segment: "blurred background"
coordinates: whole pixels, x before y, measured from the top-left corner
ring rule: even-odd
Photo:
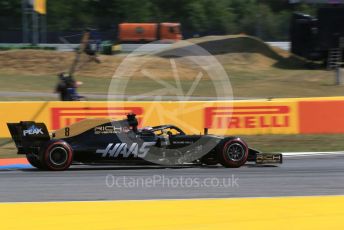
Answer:
[[[298,4],[292,4],[287,0],[217,0],[173,0],[169,1],[155,0],[136,1],[132,0],[94,0],[72,1],[68,0],[52,1],[47,0],[42,19],[46,24],[47,32],[46,37],[41,37],[48,43],[59,43],[58,37],[79,32],[86,26],[96,28],[104,40],[116,40],[118,32],[118,24],[124,22],[179,22],[182,26],[182,33],[184,38],[189,38],[197,36],[234,34],[243,33],[256,36],[264,40],[277,41],[289,39],[289,23],[293,12],[298,11],[309,14],[315,15],[318,5],[302,3]],[[0,26],[1,30],[0,43],[23,42],[22,30],[23,26],[23,10],[29,11],[31,0],[0,0]],[[71,40],[77,43],[79,40]]]
[[[344,18],[344,1],[338,0],[172,0],[146,0],[142,1],[130,0],[0,0],[0,101],[45,101],[68,100],[107,101],[108,88],[116,69],[129,53],[145,44],[156,43],[146,46],[142,53],[142,59],[146,58],[145,54],[162,49],[178,49],[178,44],[183,40],[202,47],[220,62],[230,79],[235,100],[256,99],[272,100],[276,98],[324,97],[344,95],[343,82]],[[342,134],[312,136],[292,135],[266,135],[258,141],[255,136],[246,137],[255,144],[271,151],[294,150],[342,150]],[[149,93],[159,89],[162,85],[136,71],[127,86],[125,94],[110,99],[117,100],[126,100],[131,96],[146,95],[142,100],[149,100],[156,95]],[[169,57],[162,55],[153,55],[145,67],[158,79],[172,85],[176,84]],[[198,70],[191,67],[181,58],[176,60],[181,85],[185,93],[195,82]],[[196,100],[216,100],[212,81],[205,75],[191,95]],[[270,143],[284,140],[287,146],[276,149]],[[170,92],[164,92],[166,97],[161,100],[172,100],[177,96]],[[320,143],[325,138],[333,144],[325,146]]]
[[[235,96],[243,98],[262,98],[342,95],[342,90],[336,86],[341,84],[341,72],[337,70],[342,64],[344,41],[344,12],[343,1],[337,0],[204,0],[173,0],[169,1],[155,0],[136,1],[132,0],[85,0],[81,1],[67,0],[54,1],[40,0],[0,0],[0,50],[9,51],[0,53],[0,76],[3,90],[13,89],[17,91],[50,92],[56,82],[52,79],[61,72],[70,72],[85,84],[79,89],[85,93],[102,93],[114,71],[125,55],[146,43],[160,41],[161,45],[150,46],[147,52],[164,48],[183,39],[199,45],[217,57],[231,77]],[[73,52],[83,43],[87,54],[100,54],[99,63],[85,61],[81,55],[76,62]],[[37,95],[31,99],[36,100],[57,98],[53,95]],[[15,96],[3,92],[0,96],[7,100]],[[242,89],[253,86],[258,86],[264,84],[264,88],[256,87],[251,91]],[[17,83],[25,75],[24,86]],[[97,100],[104,99],[104,96],[90,96]],[[86,29],[90,31],[82,41]],[[15,99],[23,99],[21,95],[17,94]],[[105,78],[101,82],[96,78]]]

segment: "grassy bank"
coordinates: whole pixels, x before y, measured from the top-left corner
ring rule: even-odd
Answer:
[[[227,71],[229,74],[234,97],[249,98],[266,98],[301,97],[337,96],[344,95],[344,88],[333,84],[333,72],[317,70],[263,70],[255,73],[243,70],[244,71]],[[15,75],[0,73],[0,91],[29,92],[42,92],[53,93],[58,77],[49,75],[45,76]],[[150,95],[154,95],[154,93],[149,93],[155,90],[163,89],[163,86],[157,82],[150,79],[134,79],[129,81],[124,91],[125,95],[139,95],[143,94]],[[111,78],[103,78],[78,76],[77,79],[84,83],[79,89],[81,94],[93,93],[107,95]],[[205,79],[200,81],[198,85],[191,96],[202,96],[209,97],[216,96],[216,92],[212,81]],[[53,100],[53,98],[22,97],[18,96],[4,97],[0,96],[0,100]],[[181,85],[185,94],[191,88],[194,81],[189,79],[181,80]],[[164,79],[164,82],[177,87],[176,83],[174,79]],[[175,95],[173,91],[163,90],[163,95]],[[112,94],[118,94],[118,92],[112,92]]]
[[[311,69],[307,61],[288,52],[277,48],[273,48],[256,38],[244,36],[211,36],[189,40],[207,50],[212,56],[211,63],[204,62],[202,68],[191,61],[188,56],[180,57],[171,55],[153,56],[139,56],[125,69],[130,70],[136,63],[140,68],[133,68],[129,82],[123,94],[130,95],[150,94],[153,90],[162,89],[159,94],[174,95],[179,90],[166,90],[166,85],[177,87],[180,83],[185,96],[189,89],[195,87],[192,96],[204,96],[209,97],[216,96],[216,90],[213,83],[210,79],[209,74],[204,70],[216,64],[216,59],[227,73],[233,89],[234,97],[249,98],[311,97],[344,95],[344,87],[335,85],[335,72],[322,69]],[[75,57],[75,53],[69,52],[22,50],[24,51],[0,51],[0,91],[52,92],[57,81],[57,74],[68,70]],[[100,64],[88,61],[87,57],[82,56],[75,76],[77,80],[84,82],[80,89],[80,93],[107,94],[109,84],[115,72],[123,61],[126,61],[126,55],[121,54],[113,56],[99,55]],[[203,75],[198,83],[196,77],[201,71]],[[178,43],[176,43],[174,51],[179,49]],[[26,97],[28,101],[36,97]],[[122,79],[128,79],[125,73]],[[152,76],[161,81],[152,80]],[[19,99],[15,95],[12,100]],[[3,100],[11,100],[10,96]],[[176,80],[176,72],[179,76]],[[169,84],[161,84],[162,81]],[[205,58],[208,56],[199,56]]]

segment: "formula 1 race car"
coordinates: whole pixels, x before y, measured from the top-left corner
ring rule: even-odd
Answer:
[[[25,154],[31,165],[42,170],[67,170],[72,163],[95,164],[144,164],[175,165],[198,164],[213,165],[220,164],[225,167],[234,168],[240,167],[248,161],[256,162],[257,164],[270,163],[268,164],[282,163],[282,155],[275,153],[262,153],[249,147],[242,139],[230,136],[226,137],[207,134],[207,128],[203,135],[187,135],[179,128],[173,125],[163,125],[138,129],[138,122],[134,114],[128,114],[126,119],[115,121],[108,119],[86,119],[56,131],[50,135],[45,124],[28,121],[7,124],[12,137],[18,150],[18,154]]]

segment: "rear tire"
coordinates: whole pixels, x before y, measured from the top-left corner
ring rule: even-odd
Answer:
[[[72,162],[73,158],[73,153],[72,149],[70,145],[64,141],[60,140],[54,140],[50,142],[45,146],[45,147],[41,149],[40,156],[40,160],[45,169],[52,171],[61,171],[65,170],[69,168]]]
[[[40,161],[38,156],[33,154],[26,154],[26,157],[29,163],[34,167],[38,169],[43,170],[44,168],[41,162]]]
[[[236,139],[230,139],[223,142],[218,150],[218,157],[219,161],[224,167],[231,168],[236,168],[240,167],[246,163],[248,156],[249,150],[247,144],[239,138],[234,138]]]

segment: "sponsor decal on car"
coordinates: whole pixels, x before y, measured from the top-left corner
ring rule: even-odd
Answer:
[[[42,130],[42,128],[38,128],[34,125],[32,125],[29,129],[23,130],[23,136],[32,135],[44,134]]]
[[[133,143],[129,145],[126,143],[119,143],[115,144],[113,143],[109,143],[105,149],[98,149],[97,148],[96,153],[101,154],[103,158],[108,157],[115,158],[121,156],[124,158],[128,158],[130,156],[142,158],[144,158],[147,154],[151,146],[155,145],[155,142],[143,142],[141,146],[137,143],[133,142],[135,143]]]
[[[94,133],[97,134],[112,134],[119,133],[123,130],[122,129],[121,127],[117,127],[109,125],[105,126],[105,125],[103,126],[98,126],[94,128]]]
[[[186,140],[185,141],[183,140],[180,140],[176,141],[172,141],[172,144],[192,144],[193,142],[194,141],[190,141]]]

